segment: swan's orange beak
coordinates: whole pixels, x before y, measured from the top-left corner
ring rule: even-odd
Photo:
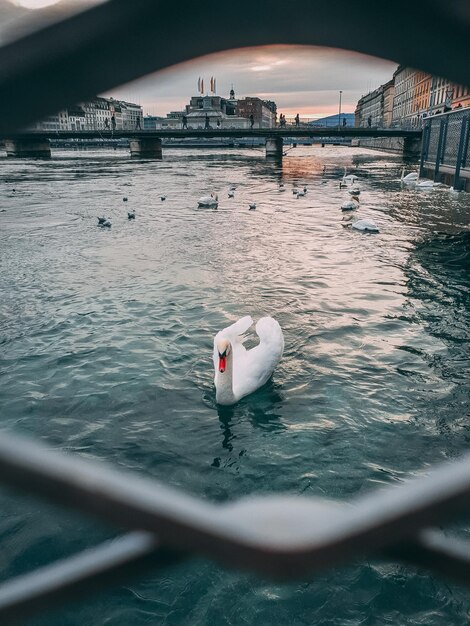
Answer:
[[[219,371],[220,373],[224,373],[226,368],[226,352],[225,352],[222,354],[219,353]]]

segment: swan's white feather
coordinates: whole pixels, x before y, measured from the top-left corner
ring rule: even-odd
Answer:
[[[277,321],[270,317],[261,318],[256,325],[256,332],[259,338],[259,344],[248,351],[243,344],[245,338],[244,334],[254,323],[250,316],[246,316],[219,332],[214,339],[214,352],[213,356],[216,386],[218,375],[218,362],[217,341],[223,338],[231,340],[233,355],[233,371],[232,388],[235,402],[264,385],[269,379],[282,356],[284,348],[284,340],[282,331]]]

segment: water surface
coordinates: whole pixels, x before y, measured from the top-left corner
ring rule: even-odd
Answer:
[[[46,441],[57,449],[107,461],[117,467],[146,475],[211,502],[231,500],[248,494],[284,492],[344,500],[427,471],[430,466],[466,452],[469,439],[470,197],[448,191],[420,192],[399,188],[400,162],[388,155],[338,147],[293,149],[280,165],[266,161],[261,150],[166,150],[163,161],[134,161],[123,151],[84,152],[54,151],[52,161],[1,159],[0,184],[1,316],[0,389],[2,428]],[[362,561],[296,583],[275,585],[198,559],[31,621],[46,625],[105,624],[306,624],[468,624],[470,603],[465,589],[425,572],[378,560]],[[28,497],[3,493],[0,515],[1,579],[67,555],[114,535],[116,530]],[[217,331],[245,314],[275,316],[284,330],[286,353],[270,383],[232,408],[217,408],[212,379],[212,338]],[[348,195],[338,185],[344,167],[360,176],[361,206],[357,215],[374,219],[382,230],[377,236],[352,232],[339,208]],[[197,209],[198,197],[218,192],[219,209]],[[98,229],[96,215],[108,216],[112,229]],[[307,196],[296,199],[291,188],[308,184]],[[228,198],[228,184],[236,184],[235,198]],[[136,221],[126,220],[129,209],[136,209]],[[281,180],[288,191],[277,191]]]

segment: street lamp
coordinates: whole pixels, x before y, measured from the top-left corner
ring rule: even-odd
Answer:
[[[338,124],[338,131],[340,130],[341,126],[341,108],[342,94],[342,90],[340,90],[339,93],[339,105]]]

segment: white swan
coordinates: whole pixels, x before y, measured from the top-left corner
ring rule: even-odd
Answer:
[[[344,202],[341,206],[341,210],[343,211],[354,210],[358,208],[359,206],[359,202],[353,198],[349,201]]]
[[[352,184],[358,180],[360,179],[355,175],[352,174],[348,175],[347,176],[347,171],[345,167],[344,169],[344,173],[342,181],[344,183],[342,184],[347,183]]]
[[[251,394],[267,382],[282,356],[284,347],[284,340],[282,331],[277,321],[270,317],[261,318],[256,325],[256,332],[260,340],[258,345],[247,351],[243,345],[244,335],[253,324],[252,316],[245,316],[230,326],[220,331],[214,338],[213,358],[215,374],[214,379],[217,403],[223,405],[230,405],[235,403],[245,396]]]
[[[215,197],[211,192],[211,196],[206,196],[199,198],[198,202],[198,206],[201,207],[217,208],[218,204],[218,196],[216,193]]]
[[[379,233],[379,228],[372,219],[359,219],[352,224],[352,228],[364,232]]]
[[[416,183],[418,179],[418,173],[416,172],[411,172],[405,176],[404,174],[405,170],[405,168],[403,167],[400,180],[403,184],[407,185]]]

